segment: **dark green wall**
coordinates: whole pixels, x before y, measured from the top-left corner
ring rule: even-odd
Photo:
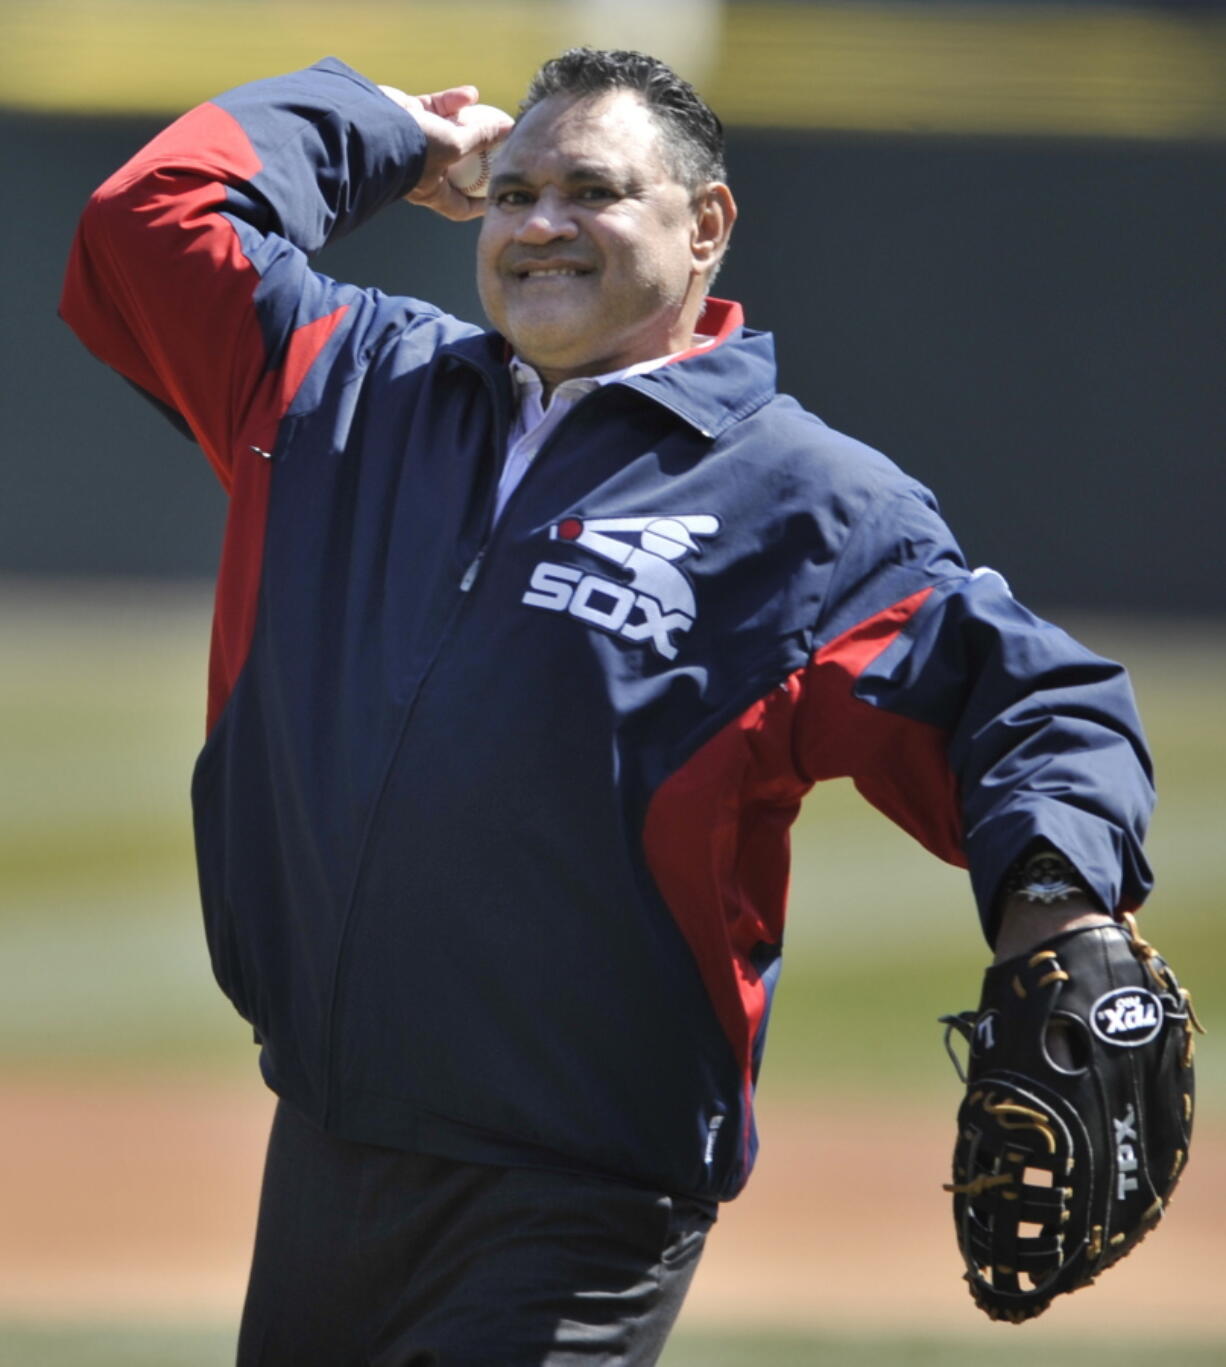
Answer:
[[[730,166],[743,213],[718,292],[744,301],[750,324],[777,333],[783,385],[832,424],[881,448],[934,489],[974,563],[994,564],[1033,605],[1210,614],[1226,611],[1217,546],[1226,492],[1226,276],[1221,252],[1226,206],[1226,146],[866,138],[738,132],[730,137]],[[198,453],[80,347],[54,315],[60,277],[76,214],[91,188],[157,128],[151,122],[41,119],[0,114],[0,156],[7,201],[2,223],[6,448],[0,492],[0,572],[193,576],[213,571],[223,503]],[[457,228],[407,208],[392,210],[320,259],[320,269],[397,292],[422,293],[464,315],[477,316],[469,269],[475,227]]]

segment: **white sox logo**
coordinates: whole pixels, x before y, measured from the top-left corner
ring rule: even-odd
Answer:
[[[628,584],[565,564],[543,561],[536,566],[521,601],[527,605],[568,615],[631,642],[650,641],[656,652],[670,661],[678,655],[672,634],[687,631],[696,619],[696,605],[692,585],[675,563],[690,553],[701,554],[701,548],[694,538],[716,536],[721,525],[717,516],[696,514],[592,519],[567,518],[550,528],[549,539],[578,546],[629,573]]]

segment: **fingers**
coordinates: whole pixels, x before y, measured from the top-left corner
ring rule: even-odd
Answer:
[[[428,208],[453,221],[465,221],[482,216],[485,200],[470,197],[458,190],[447,178],[448,169],[470,153],[491,148],[505,137],[515,123],[510,116],[489,106],[477,105],[479,91],[471,84],[413,96],[391,86],[380,86],[384,93],[415,119],[426,139],[425,163],[418,184],[404,198],[410,203]]]
[[[453,221],[462,222],[483,216],[486,200],[475,199],[465,195],[452,184],[444,173],[429,180],[424,177],[412,191],[404,197],[409,203],[429,209]]]
[[[410,95],[399,88],[384,84],[378,87],[385,95],[406,112],[416,117],[421,113],[423,106],[420,97]]]
[[[385,94],[416,119],[431,144],[438,144],[456,159],[475,151],[489,148],[505,138],[514,126],[514,118],[493,106],[477,104],[478,92],[476,86],[466,85],[428,94],[412,95],[390,86],[379,87]]]
[[[425,108],[443,118],[453,119],[461,109],[476,103],[479,97],[478,88],[472,85],[464,85],[416,97]]]
[[[442,120],[442,139],[457,149],[456,160],[475,152],[489,150],[505,139],[515,125],[511,116],[492,106],[481,104],[461,105],[452,116]],[[428,120],[431,116],[427,113],[420,118]]]
[[[515,126],[515,120],[511,115],[494,106],[485,104],[475,104],[460,108],[454,117],[454,121],[464,128],[476,130],[485,142],[498,142],[507,136]]]

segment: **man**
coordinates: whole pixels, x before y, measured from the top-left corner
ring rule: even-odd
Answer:
[[[675,1317],[718,1202],[742,1189],[756,1152],[752,1097],[780,955],[790,822],[811,783],[841,774],[939,856],[968,865],[987,935],[1003,954],[1141,902],[1150,884],[1139,844],[1151,798],[1146,759],[1124,674],[1017,606],[996,574],[968,570],[926,490],[776,392],[770,336],[746,329],[738,306],[705,297],[735,221],[716,118],[666,66],[636,54],[576,51],[545,65],[497,162],[477,252],[481,297],[496,331],[483,333],[423,303],[339,284],[311,272],[307,255],[402,195],[459,219],[481,212],[445,180],[446,167],[506,129],[462,121],[472,87],[416,98],[381,89],[337,61],[231,92],[180,119],[100,189],[82,221],[62,310],[83,341],[189,427],[231,493],[211,664],[209,734],[192,783],[203,905],[217,979],[256,1031],[264,1077],[279,1096],[240,1350],[241,1363],[653,1363]]]

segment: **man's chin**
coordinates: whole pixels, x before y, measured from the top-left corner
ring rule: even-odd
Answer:
[[[566,320],[554,319],[547,323],[539,322],[530,325],[512,324],[504,333],[514,352],[521,360],[539,370],[580,372],[584,366],[595,362],[597,358],[592,349],[578,345],[576,340],[582,329],[573,322],[568,327]]]

